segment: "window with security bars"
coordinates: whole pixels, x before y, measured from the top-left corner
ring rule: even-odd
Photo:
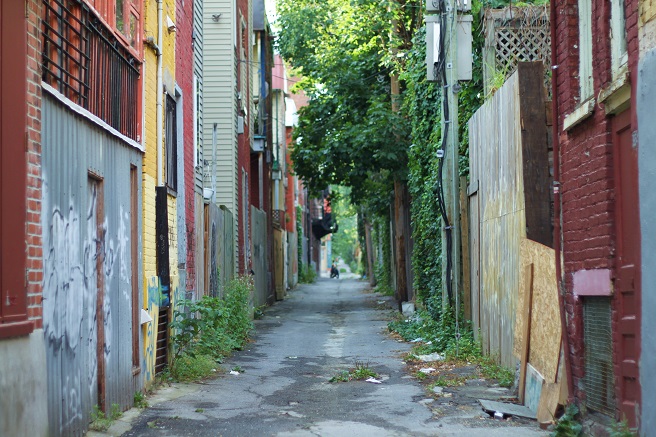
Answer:
[[[109,11],[108,2],[98,2],[99,11],[92,8],[83,0],[43,0],[42,35],[43,44],[42,55],[42,80],[74,103],[86,109],[129,138],[140,141],[140,120],[138,100],[141,63],[136,56],[140,49],[139,31],[141,24],[139,10],[132,1],[120,1],[120,11],[125,11],[130,15],[126,24],[119,22],[116,28],[109,28],[97,14]]]
[[[615,383],[613,367],[612,335],[611,322],[611,300],[607,297],[586,297],[583,303],[584,319],[585,376],[584,380],[587,403],[587,408],[608,415],[614,415],[615,407],[614,389]]]
[[[166,100],[165,134],[166,154],[166,183],[169,188],[177,191],[177,119],[176,102],[174,99],[167,95]]]

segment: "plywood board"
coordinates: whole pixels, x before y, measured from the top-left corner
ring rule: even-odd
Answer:
[[[559,399],[561,387],[561,383],[545,383],[542,389],[537,411],[537,420],[541,423],[552,421],[554,418],[557,407],[559,403]]]
[[[553,249],[524,238],[521,243],[521,253],[520,257],[522,265],[533,264],[533,307],[540,310],[532,312],[529,361],[544,377],[546,382],[556,382],[560,352],[561,330],[560,314],[555,269],[555,254]],[[520,328],[524,323],[525,313],[518,311],[515,329],[515,342],[514,353],[516,357],[521,358],[525,335]],[[525,304],[526,294],[522,291],[518,298],[518,308],[523,308]],[[524,281],[522,277],[520,290],[526,290]]]

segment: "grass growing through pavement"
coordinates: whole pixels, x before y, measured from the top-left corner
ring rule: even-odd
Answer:
[[[184,300],[179,303],[174,312],[174,320],[171,324],[174,333],[171,337],[174,353],[168,372],[163,379],[167,381],[194,381],[209,377],[217,371],[217,363],[221,362],[234,350],[241,349],[246,342],[253,325],[251,318],[253,311],[249,301],[255,286],[251,277],[239,277],[231,281],[225,286],[223,298],[206,296],[196,301]]]
[[[134,395],[133,402],[134,400],[134,407],[137,408],[148,408],[149,405],[146,399],[146,395],[142,392],[141,391],[137,391]]]
[[[418,360],[417,356],[438,353],[446,359],[440,363],[451,365],[469,363],[476,365],[481,376],[494,380],[502,387],[511,387],[514,382],[514,370],[498,365],[494,357],[486,356],[482,353],[480,343],[474,339],[473,332],[466,327],[462,328],[457,336],[455,330],[455,321],[450,313],[444,313],[439,320],[435,320],[425,311],[418,311],[410,318],[397,317],[388,324],[388,329],[397,334],[406,341],[415,341],[412,351],[404,357],[407,362],[414,362]],[[425,380],[430,379],[425,376],[415,375],[420,379]]]
[[[95,405],[91,414],[91,418],[92,422],[88,428],[94,431],[103,432],[109,429],[113,422],[122,416],[122,413],[119,404],[113,403],[111,406],[110,413],[106,415],[99,407],[98,405]]]
[[[356,361],[354,369],[340,371],[329,380],[329,382],[347,382],[353,380],[362,380],[370,378],[378,378],[378,374],[370,368],[368,363],[364,363]]]

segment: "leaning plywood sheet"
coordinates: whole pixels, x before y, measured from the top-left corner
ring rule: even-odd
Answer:
[[[520,259],[523,266],[533,264],[533,285],[531,330],[529,358],[531,365],[543,375],[546,382],[555,382],[556,378],[560,351],[561,327],[558,294],[555,272],[555,255],[553,249],[524,238],[521,243],[521,252]],[[519,358],[523,349],[524,339],[520,327],[523,326],[525,314],[518,312],[515,330],[514,354]],[[526,289],[523,284],[524,278],[521,278],[522,283],[519,288],[518,308],[523,308],[526,297],[522,291]]]

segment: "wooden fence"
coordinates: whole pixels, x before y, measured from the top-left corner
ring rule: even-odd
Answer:
[[[543,382],[555,382],[560,348],[560,324],[555,273],[555,258],[552,246],[549,180],[548,135],[542,62],[520,63],[517,70],[487,103],[483,105],[469,121],[470,139],[470,184],[468,189],[469,233],[469,279],[471,283],[470,309],[475,331],[479,330],[484,352],[498,356],[502,365],[513,367],[521,362],[520,376],[526,377],[527,368],[536,370]],[[530,399],[536,409],[540,394],[538,390]]]
[[[234,278],[235,269],[234,244],[234,236],[233,229],[234,223],[232,213],[225,207],[218,207],[215,203],[205,204],[205,239],[204,243],[205,251],[205,274],[204,283],[205,287],[204,294],[212,296],[223,296],[224,288],[227,282]]]

